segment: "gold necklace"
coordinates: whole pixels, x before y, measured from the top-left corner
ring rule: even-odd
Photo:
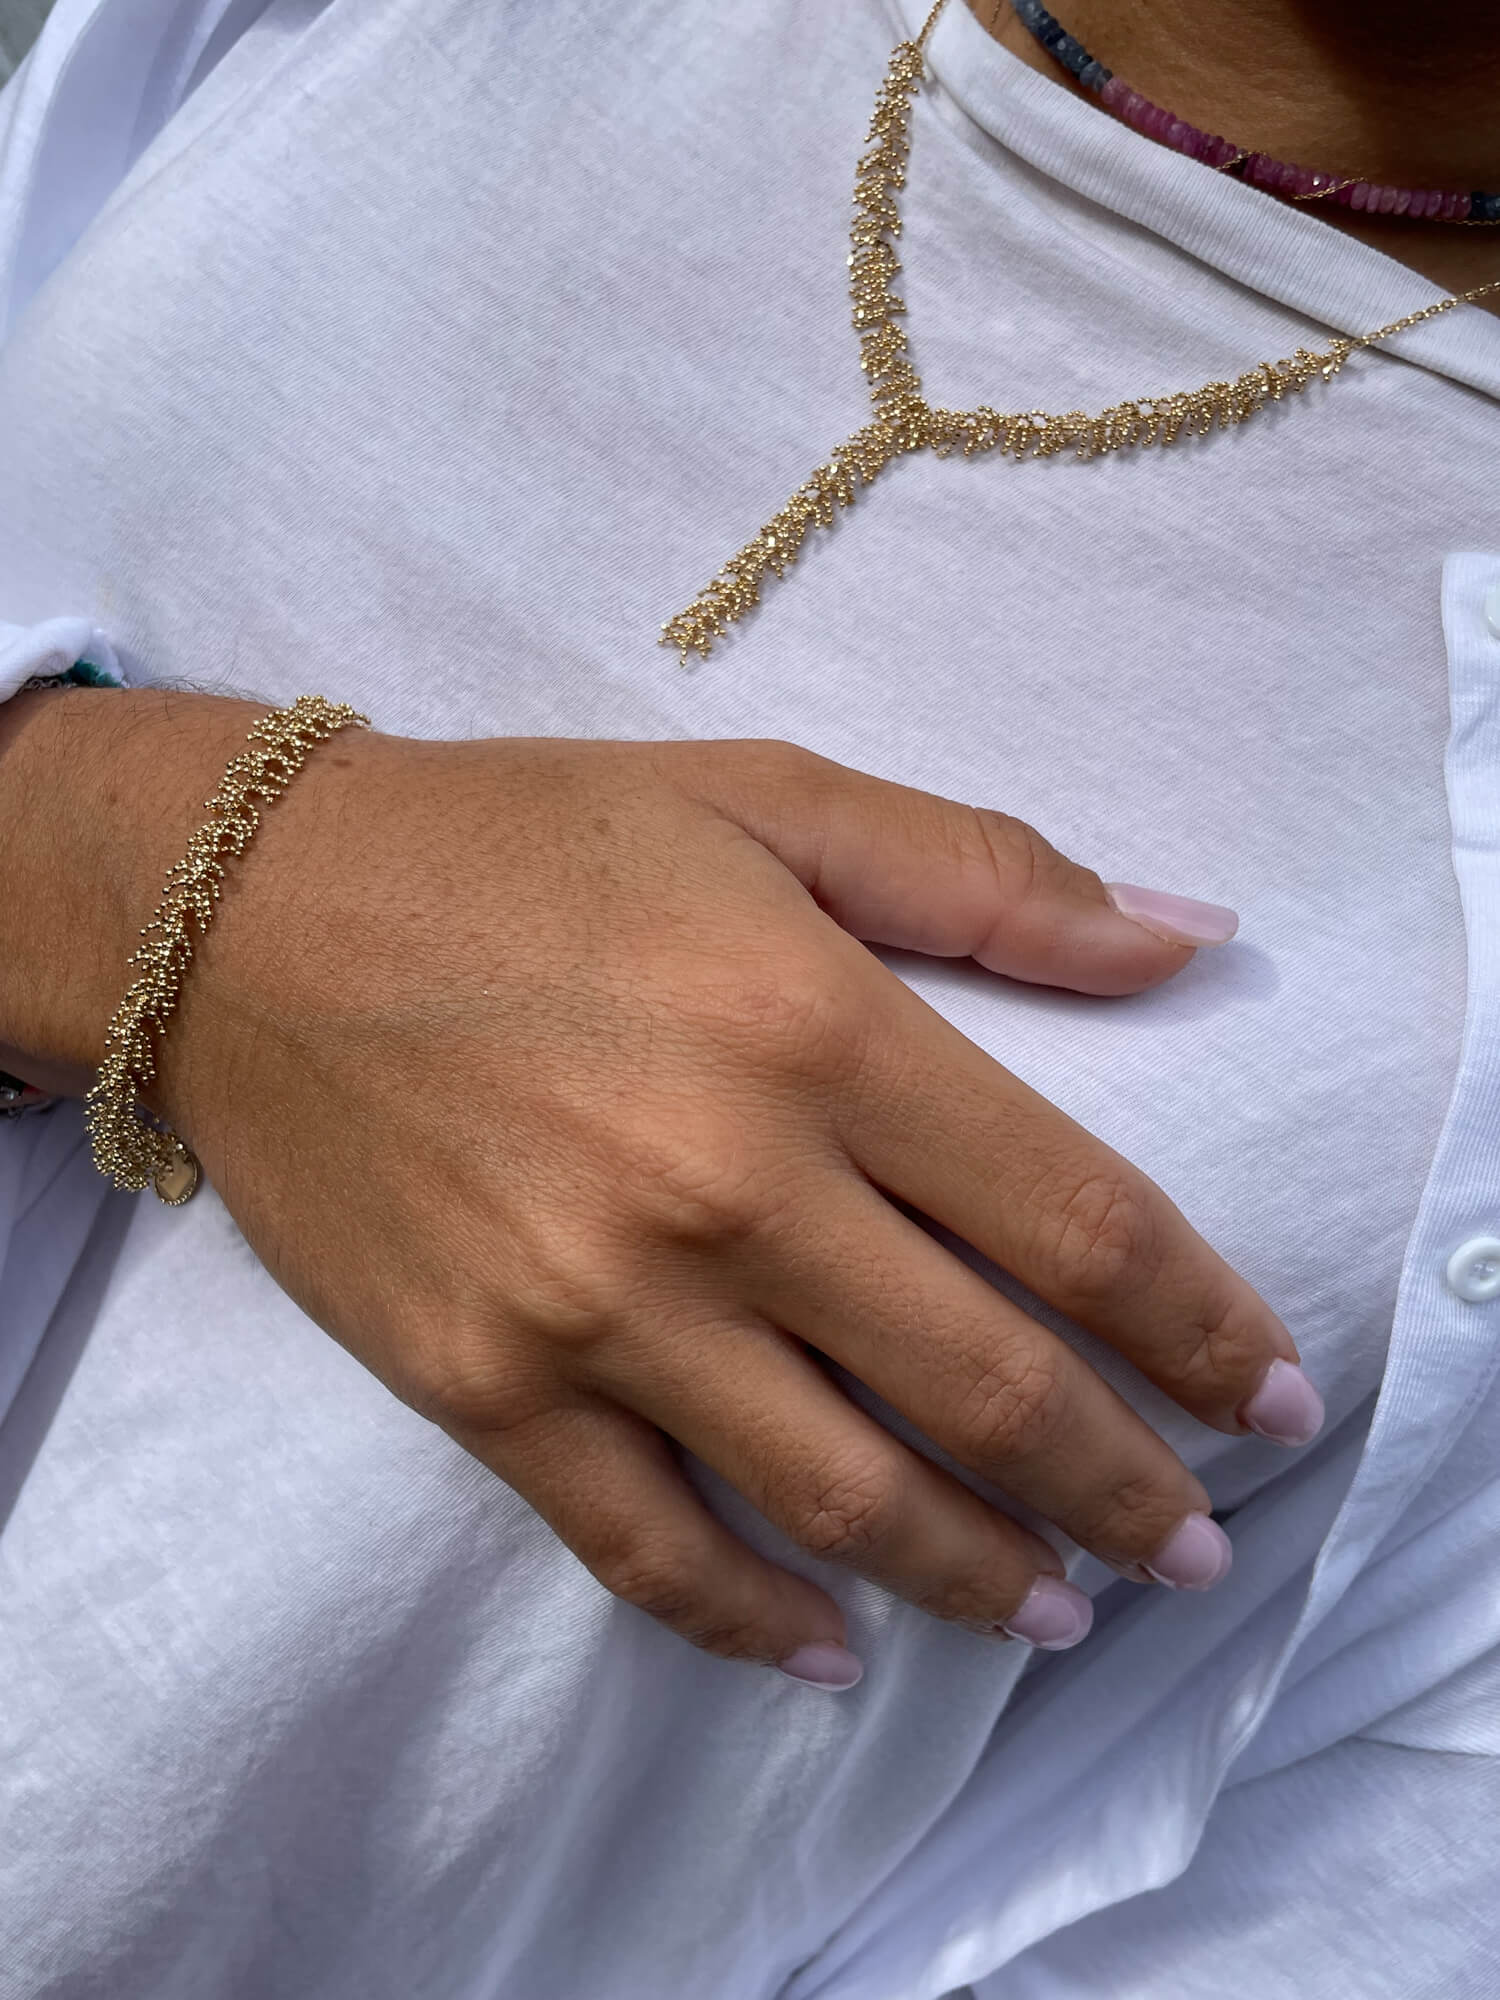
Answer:
[[[892,460],[905,453],[929,447],[942,458],[958,447],[968,457],[995,449],[1019,459],[1048,457],[1070,448],[1082,459],[1135,446],[1172,445],[1179,439],[1237,425],[1319,377],[1331,382],[1353,352],[1500,288],[1500,279],[1449,297],[1359,337],[1338,337],[1322,352],[1299,347],[1293,356],[1190,391],[1123,402],[1092,416],[1081,411],[1002,414],[987,406],[962,412],[929,405],[906,355],[907,337],[895,320],[907,307],[888,287],[900,265],[890,241],[903,227],[893,192],[905,185],[911,99],[924,77],[923,47],[947,0],[936,0],[916,41],[903,41],[892,53],[856,172],[849,258],[853,320],[875,415],[821,463],[779,512],[731,559],[687,608],[663,624],[659,643],[678,646],[683,668],[693,651],[707,658],[714,640],[757,603],[766,571],[782,575],[795,563],[810,527],[828,525]]]

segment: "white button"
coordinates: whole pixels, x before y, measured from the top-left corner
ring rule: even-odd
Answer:
[[[1487,591],[1483,606],[1486,623],[1492,635],[1500,638],[1500,583],[1496,583]]]
[[[1446,1267],[1447,1284],[1459,1297],[1472,1302],[1483,1302],[1500,1295],[1500,1238],[1484,1235],[1469,1239],[1452,1253]]]

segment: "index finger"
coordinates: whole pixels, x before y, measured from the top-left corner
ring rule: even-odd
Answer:
[[[854,1161],[877,1185],[944,1225],[1066,1315],[1122,1352],[1152,1381],[1201,1422],[1234,1436],[1250,1430],[1288,1444],[1306,1443],[1322,1427],[1323,1401],[1300,1367],[1300,1354],[1286,1326],[1255,1290],[1205,1241],[1151,1178],[980,1049],[884,967],[870,994],[877,1015],[861,1045],[859,1072],[834,1102],[839,1134]]]

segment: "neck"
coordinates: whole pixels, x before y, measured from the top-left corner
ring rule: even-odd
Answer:
[[[1500,11],[1491,0],[1283,0],[1047,0],[1063,27],[1135,89],[1197,126],[1242,146],[1311,168],[1391,184],[1500,192],[1500,131],[1493,111],[1500,84]],[[1404,221],[1331,207],[1318,211],[1325,222],[1374,245],[1449,289],[1463,289],[1500,274],[1500,230]],[[1019,21],[1009,0],[967,0],[978,21],[1012,52],[1076,92],[1078,87]]]

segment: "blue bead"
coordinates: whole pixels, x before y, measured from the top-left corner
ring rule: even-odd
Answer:
[[[1090,60],[1088,53],[1071,35],[1064,35],[1054,52],[1060,62],[1076,76],[1086,67]]]

